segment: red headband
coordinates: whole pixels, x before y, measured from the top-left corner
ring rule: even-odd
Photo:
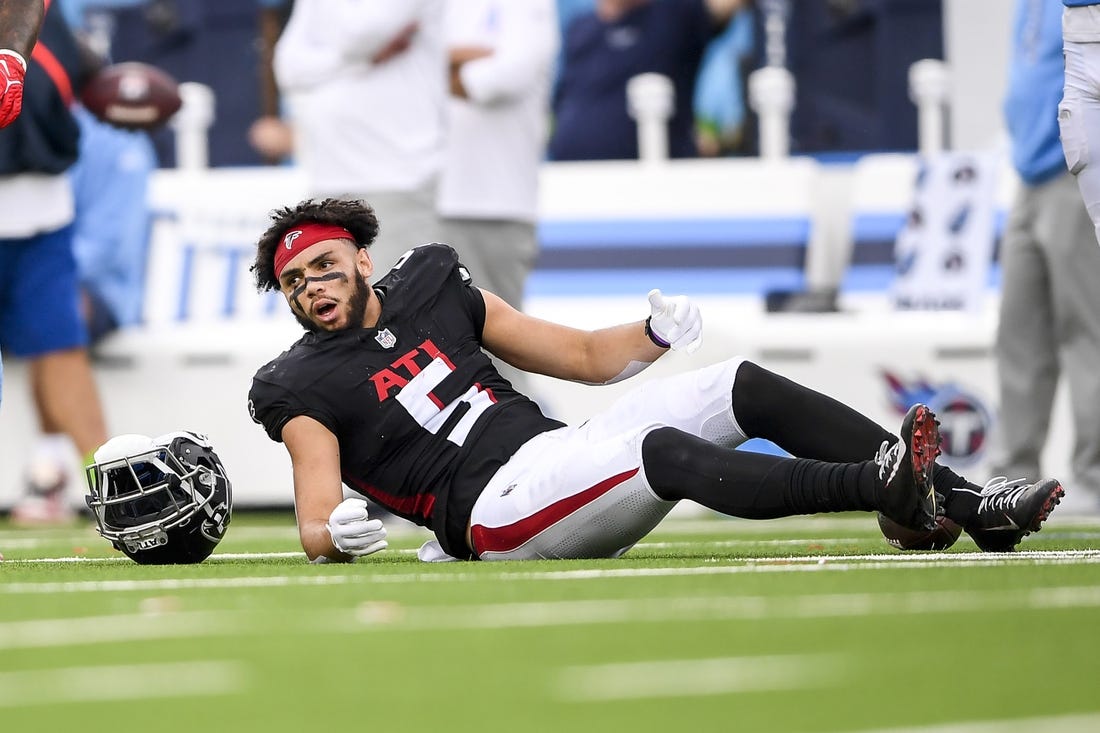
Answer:
[[[274,274],[276,279],[280,276],[287,263],[302,251],[319,242],[334,239],[347,239],[356,240],[347,229],[337,225],[309,222],[301,224],[285,233],[281,243],[277,248],[274,255]]]

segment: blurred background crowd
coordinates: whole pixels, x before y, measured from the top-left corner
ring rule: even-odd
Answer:
[[[756,151],[755,133],[745,96],[746,75],[765,64],[765,11],[782,13],[786,21],[786,62],[799,82],[792,122],[793,151],[800,153],[916,149],[916,124],[906,82],[909,66],[918,59],[943,57],[943,10],[939,0],[794,0],[797,12],[790,13],[784,0],[755,2],[731,3],[710,22],[695,17],[696,28],[665,22],[640,39],[638,70],[681,64],[676,87],[685,94],[677,103],[690,110],[691,147],[674,149],[673,155],[753,155]],[[209,84],[217,100],[217,115],[210,132],[211,166],[278,164],[292,154],[292,140],[264,123],[287,119],[272,64],[275,47],[296,3],[291,0],[59,0],[67,19],[99,52],[114,61],[141,60],[164,69],[180,80]],[[605,19],[633,12],[650,3],[625,0],[558,0],[549,3],[552,15],[544,20],[563,41],[552,71],[555,116],[569,110],[570,94],[597,94],[600,90],[570,91],[570,84],[598,87],[625,73],[589,47],[594,26],[615,24]],[[559,159],[633,157],[626,152],[562,140]],[[159,165],[175,164],[169,131],[155,136]],[[442,19],[442,4],[427,4],[424,13]],[[470,15],[459,0],[447,12]],[[621,38],[610,43],[635,43],[633,39]]]

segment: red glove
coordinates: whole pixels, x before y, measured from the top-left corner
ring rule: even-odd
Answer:
[[[15,120],[21,111],[26,63],[22,56],[14,51],[0,48],[0,128],[5,127]]]

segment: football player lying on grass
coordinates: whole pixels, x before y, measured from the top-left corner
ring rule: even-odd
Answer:
[[[644,320],[587,332],[527,316],[472,283],[453,249],[443,244],[423,244],[408,251],[388,273],[376,278],[369,248],[380,227],[370,207],[362,202],[329,199],[278,209],[260,240],[252,269],[259,291],[278,289],[307,333],[286,351],[256,372],[249,396],[249,410],[273,440],[284,442],[292,460],[295,505],[302,546],[310,560],[348,561],[386,548],[386,529],[359,498],[343,499],[343,484],[400,516],[433,530],[436,539],[421,548],[421,560],[616,557],[649,533],[680,500],[688,499],[729,516],[760,519],[824,512],[873,510],[910,529],[932,531],[939,512],[961,526],[985,551],[1009,551],[1045,520],[1064,492],[1055,480],[976,485],[934,461],[939,451],[938,424],[931,410],[919,403],[908,411],[896,436],[840,402],[739,358],[673,376],[647,381],[580,425],[566,425],[545,415],[496,371],[484,350],[528,372],[596,385],[615,383],[638,374],[670,349],[692,352],[701,342],[700,309],[686,297],[649,293],[650,314]],[[750,437],[770,440],[795,458],[733,450]]]

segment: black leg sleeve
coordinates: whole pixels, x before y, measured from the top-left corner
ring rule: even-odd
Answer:
[[[661,498],[669,501],[688,499],[726,515],[756,519],[765,519],[801,514],[872,509],[878,468],[871,462],[849,463],[831,463],[807,459],[796,459],[728,449],[673,428],[660,428],[649,433],[643,441],[642,456],[645,473],[651,487]]]
[[[884,440],[894,443],[897,437],[860,413],[832,398],[803,386],[746,360],[738,369],[733,387],[733,411],[738,424],[751,437],[767,439],[795,456],[826,461],[853,462],[871,459]]]

